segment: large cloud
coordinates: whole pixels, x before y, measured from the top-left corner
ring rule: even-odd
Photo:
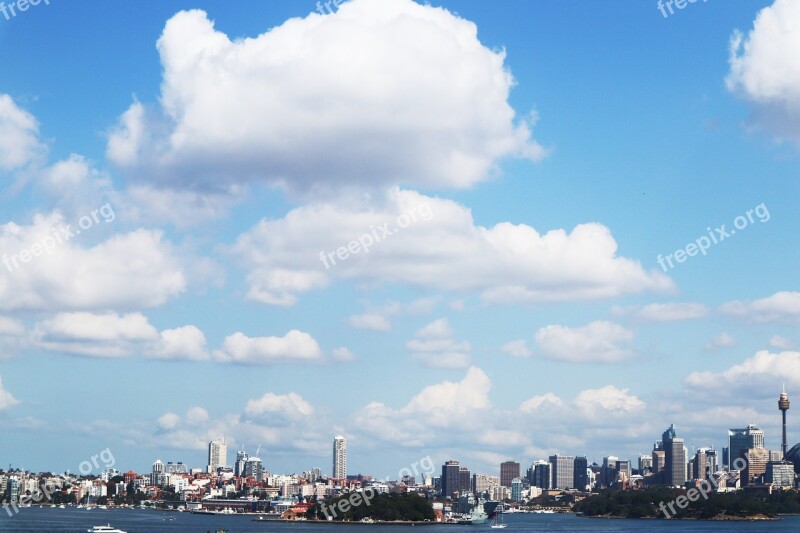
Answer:
[[[726,314],[739,317],[749,322],[759,323],[776,321],[794,323],[800,322],[800,292],[782,291],[764,298],[753,300],[742,300],[727,302],[720,307],[720,311]]]
[[[750,397],[762,397],[766,395],[776,394],[783,382],[792,390],[800,389],[800,352],[787,351],[778,353],[774,353],[764,350],[758,352],[752,357],[719,372],[705,371],[692,372],[686,379],[686,383],[696,394],[715,397],[724,396],[729,399],[736,399],[744,402]],[[748,397],[742,397],[741,390],[749,390]]]
[[[127,357],[139,354],[152,358],[167,359],[203,360],[208,358],[205,336],[197,327],[190,325],[158,332],[141,313],[132,313],[121,315],[111,312],[99,314],[84,312],[59,314],[36,325],[34,332],[35,343],[40,347],[53,351],[96,357]]]
[[[617,245],[608,228],[596,223],[578,225],[570,232],[558,229],[541,234],[526,224],[500,223],[490,228],[475,225],[470,210],[452,201],[424,196],[414,191],[392,189],[380,198],[343,197],[334,203],[314,203],[291,210],[283,219],[264,220],[239,237],[234,248],[248,269],[249,298],[269,304],[292,305],[300,293],[323,287],[338,278],[370,282],[397,282],[441,290],[479,292],[485,300],[493,302],[541,302],[611,297],[628,293],[669,291],[673,286],[671,280],[656,270],[645,271],[639,262],[616,255]],[[386,323],[371,319],[355,321],[357,325],[385,329]]]
[[[0,247],[3,264],[0,268],[0,310],[70,310],[121,309],[158,306],[185,290],[186,282],[181,266],[160,231],[142,229],[116,235],[91,247],[79,246],[85,235],[77,235],[80,230],[74,223],[68,226],[62,216],[56,213],[49,216],[36,216],[31,225],[23,226],[11,223],[0,226]],[[90,227],[86,232],[102,234],[102,228]],[[104,219],[98,216],[99,224],[104,225]]]
[[[791,138],[800,146],[800,56],[797,52],[800,48],[800,4],[795,0],[776,0],[772,6],[762,9],[755,19],[752,29],[745,37],[737,30],[731,39],[730,70],[726,80],[728,88],[751,102],[755,108],[753,121],[780,137]]]
[[[216,30],[204,11],[182,11],[168,21],[157,44],[163,68],[162,93],[158,110],[135,101],[121,117],[117,128],[109,138],[107,153],[119,166],[142,167],[174,185],[224,189],[236,181],[260,180],[305,190],[343,183],[374,184],[400,183],[463,188],[490,176],[498,160],[509,155],[539,160],[545,152],[531,137],[531,125],[519,120],[507,101],[514,80],[504,66],[505,53],[488,49],[478,41],[476,25],[441,9],[404,0],[352,0],[331,15],[312,14],[302,19],[293,19],[254,38],[233,40]]]

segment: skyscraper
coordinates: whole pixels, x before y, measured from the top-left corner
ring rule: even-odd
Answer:
[[[674,425],[672,425],[662,434],[662,444],[665,452],[664,467],[664,484],[671,486],[683,486],[686,481],[687,460],[686,455],[686,450],[684,446],[684,439],[677,437]]]
[[[338,479],[345,479],[347,476],[347,453],[346,440],[344,436],[339,435],[334,438],[333,445],[333,458],[332,477]]]
[[[764,448],[764,433],[758,426],[751,424],[745,428],[739,429],[729,429],[728,433],[729,465],[731,469],[742,470],[746,465],[745,453],[750,449],[760,449]]]
[[[249,456],[248,452],[241,450],[237,450],[236,457],[236,461],[234,465],[234,474],[237,476],[242,476],[244,472],[244,467],[247,460]]]
[[[208,446],[208,460],[207,469],[208,473],[216,473],[218,468],[226,466],[227,462],[227,444],[225,438],[221,439],[217,439],[210,442]]]
[[[452,498],[454,493],[459,491],[460,485],[460,472],[459,461],[451,460],[445,463],[442,467],[441,483],[442,495],[445,498]]]
[[[260,458],[255,456],[253,457],[249,457],[245,462],[243,470],[243,477],[253,477],[256,482],[261,482],[263,475],[263,464]]]
[[[769,450],[762,448],[755,448],[747,450],[748,458],[747,463],[741,475],[742,485],[748,485],[752,483],[759,483],[763,481],[762,476],[766,473],[767,465],[770,461],[770,454]]]
[[[600,473],[600,483],[601,487],[606,488],[613,486],[617,480],[617,463],[619,458],[615,456],[606,456],[603,460],[603,464]]]
[[[515,478],[520,477],[520,464],[516,462],[512,461],[507,461],[500,464],[500,485],[511,488],[511,481]]]
[[[463,495],[472,491],[472,484],[471,473],[468,467],[461,466],[459,469],[459,476],[458,489],[459,495]]]
[[[552,466],[550,462],[546,461],[537,461],[532,464],[533,472],[533,478],[531,484],[544,490],[553,489],[552,474]]]
[[[574,480],[573,487],[581,491],[585,491],[589,488],[588,459],[584,456],[582,457],[576,457],[574,461]]]
[[[562,489],[573,488],[574,480],[574,456],[562,456],[557,454],[549,457],[549,460],[552,466],[552,472],[553,488]]]

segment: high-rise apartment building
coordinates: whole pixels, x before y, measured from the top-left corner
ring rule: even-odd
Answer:
[[[224,437],[223,439],[217,439],[210,442],[208,446],[208,458],[207,469],[208,473],[216,473],[217,469],[227,465],[227,443]]]
[[[250,477],[254,478],[256,482],[262,481],[263,475],[263,465],[262,460],[258,457],[248,457],[245,462],[243,470],[243,477]]]
[[[574,464],[575,456],[570,456],[554,455],[549,457],[549,460],[552,466],[552,472],[553,488],[560,489],[564,489],[573,488],[574,480]]]
[[[677,437],[674,425],[672,425],[662,434],[662,444],[665,452],[664,469],[664,483],[669,486],[678,486],[682,487],[686,481],[687,460],[684,442],[682,438]]]
[[[511,488],[511,481],[515,478],[520,477],[520,464],[516,462],[512,461],[507,461],[500,464],[500,485]]]
[[[336,479],[346,479],[347,475],[347,451],[346,440],[344,436],[339,435],[334,438],[333,445],[332,477]]]

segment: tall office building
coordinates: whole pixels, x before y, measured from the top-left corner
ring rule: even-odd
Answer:
[[[573,488],[582,491],[589,490],[589,468],[588,459],[584,456],[582,457],[576,457],[574,461],[574,479]]]
[[[234,465],[234,474],[237,476],[241,476],[243,475],[245,463],[249,457],[248,451],[241,450],[237,450],[236,455],[236,461]]]
[[[672,425],[662,434],[662,444],[665,452],[664,469],[664,483],[669,486],[678,486],[682,487],[686,481],[687,460],[684,442],[682,438],[677,437],[674,425]]]
[[[728,464],[731,470],[742,470],[746,465],[745,453],[750,449],[760,449],[764,448],[764,433],[758,426],[751,424],[745,428],[728,430]]]
[[[617,480],[617,463],[619,458],[615,456],[608,456],[603,458],[603,464],[600,473],[600,483],[601,487],[606,488],[613,486]]]
[[[500,485],[500,480],[498,476],[492,476],[485,474],[473,474],[473,483],[472,490],[476,497],[478,497],[484,493],[489,491],[492,487],[496,487]]]
[[[537,461],[532,464],[533,472],[533,479],[531,480],[531,484],[544,490],[548,490],[553,488],[552,467],[551,463],[547,461]]]
[[[653,457],[650,455],[640,455],[638,461],[638,473],[643,476],[653,471]]]
[[[459,495],[463,495],[472,491],[472,483],[471,474],[470,470],[466,467],[459,467],[459,476],[458,487]]]
[[[747,450],[748,458],[746,466],[741,474],[741,479],[742,485],[748,485],[754,483],[760,483],[763,481],[762,477],[766,473],[767,465],[770,461],[770,451],[763,448],[752,448]]]
[[[440,481],[443,498],[452,498],[454,493],[458,492],[460,488],[460,469],[459,462],[454,460],[449,460],[442,467],[442,472]]]
[[[617,460],[615,465],[618,478],[618,480],[622,485],[627,487],[631,479],[632,475],[632,466],[630,460]]]
[[[347,451],[346,440],[344,436],[339,435],[334,438],[333,445],[332,477],[336,479],[346,479],[347,475]]]
[[[665,458],[665,452],[662,443],[658,442],[660,443],[656,443],[655,447],[652,453],[652,472],[656,474],[662,472],[664,468]]]
[[[574,456],[553,455],[548,458],[552,466],[552,472],[553,488],[560,489],[564,489],[573,488],[574,480]]]
[[[520,478],[520,464],[513,461],[507,461],[500,464],[500,485],[511,488],[511,481],[515,478]]]
[[[227,465],[227,443],[224,437],[223,439],[217,439],[209,442],[208,449],[208,458],[207,469],[208,473],[216,473],[217,469]]]
[[[692,463],[692,479],[697,480],[707,480],[709,475],[715,473],[717,470],[717,453],[715,449],[711,448],[699,448],[694,457]]]

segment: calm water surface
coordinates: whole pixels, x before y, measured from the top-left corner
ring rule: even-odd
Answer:
[[[79,509],[26,508],[10,518],[3,512],[0,518],[0,532],[85,532],[93,526],[109,523],[130,533],[213,533],[222,527],[230,533],[291,532],[388,533],[414,531],[434,533],[491,531],[489,525],[473,526],[453,526],[449,525],[419,526],[321,525],[298,523],[270,522],[254,522],[253,517],[196,515],[185,513],[124,509],[103,511],[95,509],[90,511]],[[776,522],[718,522],[590,519],[567,515],[513,514],[504,517],[508,526],[504,531],[549,532],[591,532],[595,533],[628,532],[662,532],[785,532],[800,533],[800,516],[790,516]]]

